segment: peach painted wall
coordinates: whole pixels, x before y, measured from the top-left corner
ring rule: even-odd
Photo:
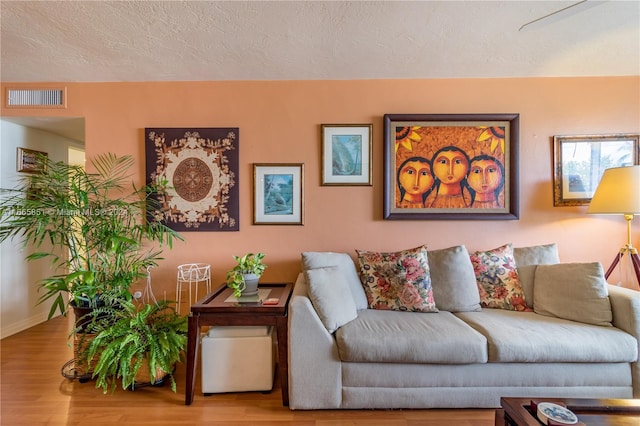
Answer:
[[[473,79],[347,81],[92,83],[68,84],[68,105],[66,110],[2,110],[2,115],[82,116],[86,118],[86,151],[88,157],[107,151],[133,155],[138,161],[137,182],[144,180],[144,127],[240,127],[240,232],[192,232],[184,234],[186,242],[177,244],[152,277],[156,294],[171,291],[175,282],[175,267],[180,263],[198,261],[212,263],[215,282],[221,281],[233,262],[232,255],[261,250],[267,254],[265,280],[294,280],[300,268],[300,251],[341,251],[354,254],[354,249],[395,250],[426,244],[433,249],[464,243],[469,250],[489,249],[508,242],[518,246],[558,242],[562,261],[600,261],[607,266],[616,252],[626,241],[626,229],[622,217],[586,216],[586,207],[553,207],[551,137],[557,135],[640,132],[640,76],[615,78]],[[520,221],[388,221],[382,220],[383,118],[384,113],[520,113]],[[373,187],[320,187],[320,127],[321,123],[373,123]],[[305,164],[305,226],[252,226],[252,166],[254,162],[300,162]],[[636,219],[633,234],[633,245],[640,246],[640,225]]]

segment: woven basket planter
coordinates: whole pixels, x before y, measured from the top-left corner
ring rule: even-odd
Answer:
[[[85,355],[89,346],[97,334],[74,333],[74,368],[77,375],[82,376],[91,375],[95,366],[99,360],[99,356],[96,355],[89,366]]]
[[[147,359],[144,359],[135,377],[135,386],[143,386],[154,385],[162,383],[164,380],[171,372],[166,372],[156,366],[155,375],[155,382],[151,376],[149,364]]]

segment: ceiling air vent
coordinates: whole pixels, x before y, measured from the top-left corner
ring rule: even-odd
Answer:
[[[17,107],[34,107],[57,108],[65,108],[65,89],[56,88],[38,89],[11,89],[7,89],[6,104],[6,108]]]

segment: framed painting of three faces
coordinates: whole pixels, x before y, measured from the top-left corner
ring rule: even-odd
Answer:
[[[411,115],[385,114],[384,122],[384,218],[392,220],[512,220],[519,218],[518,191],[518,160],[519,114],[415,114]]]

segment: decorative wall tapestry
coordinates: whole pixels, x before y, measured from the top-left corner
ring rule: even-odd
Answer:
[[[158,203],[157,209],[150,213],[158,220],[176,231],[239,231],[238,159],[239,139],[239,128],[145,128],[146,150],[146,170],[147,182],[166,182],[166,189],[153,195]]]
[[[505,220],[518,218],[518,148],[519,114],[458,114],[404,115],[386,114],[384,118],[384,148],[385,152],[384,173],[384,219],[464,219]]]

